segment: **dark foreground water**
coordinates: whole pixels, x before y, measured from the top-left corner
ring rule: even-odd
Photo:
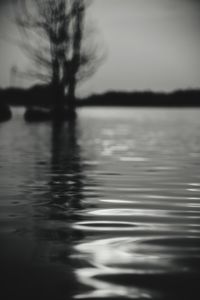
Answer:
[[[57,300],[80,299],[200,299],[200,241],[200,110],[122,109],[81,109],[76,124],[57,125],[53,126],[49,123],[37,124],[26,124],[22,118],[22,112],[17,110],[12,121],[0,125],[0,274],[2,278],[0,282],[0,299],[53,299]]]

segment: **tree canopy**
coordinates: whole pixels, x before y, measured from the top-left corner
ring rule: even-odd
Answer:
[[[85,80],[94,74],[105,56],[105,51],[98,44],[94,42],[94,30],[86,26],[86,10],[91,1],[84,0],[19,0],[17,7],[16,21],[24,40],[21,43],[21,47],[33,63],[30,69],[22,73],[29,78],[35,78],[43,82],[51,85],[57,93],[57,103],[62,104],[64,98],[68,99],[68,104],[73,110],[75,95],[76,84]]]

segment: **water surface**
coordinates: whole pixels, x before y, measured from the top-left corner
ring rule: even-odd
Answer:
[[[28,124],[22,119],[22,110],[15,110],[14,120],[0,125],[0,238],[1,248],[0,252],[1,272],[4,278],[1,286],[6,287],[8,299],[13,299],[17,296],[26,299],[73,299],[196,299],[200,293],[199,286],[200,244],[200,111],[191,109],[149,109],[85,108],[79,110],[77,122],[72,124],[54,125],[48,123]]]

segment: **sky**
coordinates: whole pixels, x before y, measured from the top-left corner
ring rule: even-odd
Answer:
[[[141,90],[170,91],[178,89],[195,88],[200,87],[200,6],[197,0],[105,0],[93,0],[93,4],[89,7],[87,18],[91,20],[96,27],[99,41],[99,45],[106,49],[106,59],[95,75],[90,80],[79,87],[79,94],[87,95],[87,94],[104,92],[110,90],[124,90],[128,91]],[[18,65],[23,66],[27,62],[25,57],[19,50],[12,46],[6,45],[2,41],[0,53],[0,85],[3,86],[9,85],[10,81],[9,71],[12,65]],[[24,84],[21,81],[17,84]]]

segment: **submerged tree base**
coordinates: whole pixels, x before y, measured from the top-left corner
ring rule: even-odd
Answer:
[[[9,106],[5,104],[0,104],[0,122],[4,122],[10,120],[12,118],[12,114]]]
[[[27,108],[24,115],[24,119],[28,122],[35,122],[52,121],[56,121],[60,122],[72,120],[76,118],[76,112],[74,109],[73,111],[66,108],[54,109],[50,109],[38,107],[30,107],[32,108]]]

